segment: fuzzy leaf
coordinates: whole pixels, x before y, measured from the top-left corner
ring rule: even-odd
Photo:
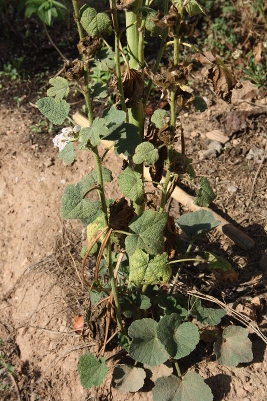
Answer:
[[[206,210],[199,210],[199,211],[188,213],[183,215],[175,221],[175,224],[181,228],[181,229],[191,241],[195,241],[198,238],[204,235],[213,229],[217,227],[220,223],[220,221],[216,220],[211,212]]]
[[[129,349],[129,355],[134,359],[138,361],[146,364],[150,366],[158,366],[163,363],[168,359],[168,354],[164,348],[163,344],[160,341],[157,336],[156,330],[157,324],[153,319],[145,318],[140,320],[135,320],[130,326],[128,332],[129,336],[133,339]]]
[[[90,92],[92,99],[93,99],[97,100],[106,98],[108,94],[107,93],[107,88],[106,84],[100,83],[102,82],[98,82],[93,85],[90,86]]]
[[[124,122],[126,118],[126,114],[124,111],[116,109],[115,105],[103,111],[102,118],[105,119],[106,124],[109,129],[111,128],[109,127],[120,125]]]
[[[84,29],[85,29],[89,36],[93,37],[98,37],[104,34],[105,33],[111,33],[111,23],[108,14],[104,13],[97,13],[97,12],[94,8],[87,6],[89,5],[84,5],[81,9],[81,23]]]
[[[86,219],[91,218],[98,213],[101,205],[100,201],[91,201],[87,199],[83,199],[84,190],[82,185],[79,182],[76,186],[72,184],[66,186],[64,195],[63,195],[62,199],[61,212],[61,216],[67,219]]]
[[[126,251],[129,256],[133,255],[137,249],[141,249],[147,252],[152,255],[160,254],[163,250],[164,241],[163,234],[163,230],[167,222],[167,215],[165,212],[161,213],[152,210],[148,210],[143,212],[138,216],[133,219],[129,225],[129,232],[133,235],[128,235],[125,241]]]
[[[166,377],[162,377],[156,380],[155,386],[152,390],[153,401],[213,401],[213,396],[210,387],[206,384],[201,376],[194,372],[187,372],[182,380],[173,375]]]
[[[166,118],[168,115],[168,114],[165,110],[161,109],[157,109],[153,114],[151,118],[151,122],[158,128],[160,129],[163,128],[166,123]]]
[[[116,384],[117,389],[122,392],[135,392],[142,388],[144,384],[144,380],[146,376],[146,373],[143,368],[139,368],[122,364],[118,364],[115,368],[113,374],[113,380]]]
[[[84,194],[89,191],[89,190],[94,184],[98,182],[98,174],[97,169],[95,169],[90,173],[81,179],[80,183],[82,186],[83,192]],[[105,182],[110,182],[113,180],[112,173],[110,170],[104,167],[101,167],[102,171],[102,175],[104,183]]]
[[[68,95],[69,91],[69,87],[68,82],[67,80],[61,77],[57,77],[55,78],[51,78],[49,81],[49,83],[53,86],[47,90],[47,96],[51,97],[55,97],[55,101],[57,102],[61,101],[64,97]]]
[[[74,162],[75,158],[75,154],[73,144],[72,142],[71,142],[67,144],[62,151],[59,152],[58,157],[59,159],[64,161],[65,165],[66,164],[70,163],[71,164]]]
[[[190,311],[190,315],[196,317],[196,318],[200,323],[205,325],[212,326],[218,325],[221,321],[221,320],[226,314],[226,312],[222,309],[206,308],[201,305],[201,300],[194,297],[192,297],[190,301],[190,304],[192,307]]]
[[[200,183],[200,188],[198,189],[196,193],[196,197],[194,201],[194,204],[202,207],[208,207],[216,197],[206,177],[202,177]]]
[[[46,98],[42,98],[37,101],[37,105],[39,110],[44,116],[48,118],[49,121],[56,125],[61,125],[64,121],[65,119],[68,115],[70,109],[70,105],[64,100],[62,100],[58,102],[56,102],[54,98],[50,97],[44,97]]]
[[[151,165],[155,164],[159,157],[158,150],[154,148],[153,144],[149,142],[143,142],[136,147],[134,156],[133,157],[133,162],[136,164],[140,164],[144,162],[145,162],[146,165]]]
[[[92,126],[90,127],[82,128],[80,132],[80,138],[83,145],[84,146],[88,145],[87,144],[89,140],[91,142],[90,143],[93,147],[101,145],[100,144],[100,137],[105,135],[108,131],[106,124],[104,119],[100,118],[97,117],[93,122]]]
[[[195,96],[194,100],[193,101],[193,106],[195,107],[196,111],[203,112],[207,109],[207,104],[203,98],[199,96]]]
[[[214,345],[214,350],[217,359],[220,364],[225,365],[231,367],[236,367],[240,363],[247,363],[253,361],[252,344],[248,337],[248,332],[245,328],[238,326],[233,325],[226,328],[223,332],[222,339],[218,340]]]
[[[132,170],[128,167],[117,177],[117,181],[121,190],[123,194],[129,198],[131,200],[138,203],[142,198],[143,196],[143,185],[141,177],[141,174]]]
[[[93,67],[92,70],[96,69],[99,73],[99,71],[107,72],[112,71],[115,67],[115,53],[110,49],[108,47],[97,52],[94,63],[96,67]],[[112,107],[116,108],[113,106],[112,106]]]
[[[106,293],[102,291],[100,292],[93,289],[92,289],[90,293],[90,299],[93,305],[96,306],[100,300],[106,298],[107,296],[107,294]]]
[[[157,329],[157,335],[161,342],[164,344],[165,348],[169,354],[171,356],[175,359],[179,359],[188,355],[195,349],[198,343],[200,338],[197,326],[195,324],[188,322],[182,323],[182,318],[177,314],[176,313],[163,317],[158,324]]]
[[[199,14],[205,14],[205,13],[203,9],[196,0],[188,0],[186,7],[186,10],[190,16],[193,16]]]
[[[204,256],[207,261],[209,264],[209,268],[212,269],[220,269],[224,271],[228,271],[231,270],[231,264],[223,258],[219,256],[209,252],[204,252]]]
[[[168,256],[167,252],[160,255],[156,255],[153,259],[149,260],[149,255],[138,248],[133,255],[129,259],[130,264],[130,268],[129,281],[138,287],[142,285],[150,284],[151,285],[160,284],[164,283],[168,281],[170,277],[172,272],[171,268],[167,264]]]
[[[105,358],[101,357],[98,361],[94,355],[86,353],[80,357],[78,367],[78,372],[80,376],[80,380],[81,384],[84,388],[90,388],[101,385],[106,375],[107,375],[108,369],[105,363]]]
[[[145,310],[151,307],[151,302],[149,297],[143,294],[141,294],[138,290],[137,292],[132,294],[132,298],[134,302],[137,306],[139,308],[143,310]]]

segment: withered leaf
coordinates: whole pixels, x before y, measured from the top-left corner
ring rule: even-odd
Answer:
[[[166,125],[160,129],[159,128],[158,137],[165,145],[169,145],[173,143],[175,136],[175,131],[169,124],[167,125]]]
[[[120,198],[115,201],[110,207],[109,226],[114,230],[122,230],[127,231],[128,229],[128,225],[133,218],[135,217],[135,213],[133,207],[129,206],[127,200],[124,198]]]
[[[79,53],[82,54],[86,55],[89,58],[95,55],[101,48],[101,38],[93,38],[89,36],[87,36],[80,40],[80,41],[77,46],[78,48]]]
[[[263,47],[261,42],[257,43],[253,48],[253,52],[255,65],[257,65],[261,60],[262,47]]]
[[[79,79],[84,75],[84,66],[83,62],[77,59],[76,59],[72,61],[69,60],[64,63],[65,71],[65,75],[68,80],[72,80]]]
[[[194,34],[195,27],[198,21],[195,22],[191,24],[186,23],[188,22],[183,21],[180,26],[179,35],[179,37],[188,36],[193,36]]]
[[[140,102],[143,97],[144,93],[144,87],[145,89],[144,81],[142,76],[142,72],[134,69],[130,69],[129,71],[126,71],[122,79],[125,102],[127,108],[131,108],[137,106]]]
[[[216,57],[216,60],[211,66],[208,70],[208,79],[212,80],[214,90],[216,94],[222,98],[225,102],[231,103],[232,91],[237,86],[237,82],[235,78],[230,71],[218,57]]]
[[[176,231],[174,218],[172,216],[168,215],[168,220],[163,232],[164,238],[164,248],[167,253],[168,253],[169,257],[169,259],[173,259],[175,257],[177,245],[177,235]]]
[[[116,0],[116,8],[119,10],[128,10],[130,9],[135,5],[136,1],[137,0]]]

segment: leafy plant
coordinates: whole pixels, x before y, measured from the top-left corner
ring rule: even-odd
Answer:
[[[37,104],[40,111],[54,125],[66,125],[53,141],[60,151],[58,156],[66,163],[73,163],[76,151],[91,151],[95,158],[95,169],[76,184],[67,185],[62,199],[61,216],[67,219],[80,219],[87,227],[88,246],[83,251],[82,277],[89,290],[91,301],[95,304],[108,296],[111,304],[114,300],[118,336],[117,344],[126,349],[134,365],[119,364],[114,370],[113,381],[120,391],[137,391],[142,387],[148,370],[158,368],[153,391],[153,400],[213,400],[211,391],[199,374],[188,372],[182,376],[179,366],[180,360],[195,350],[200,340],[200,330],[196,320],[208,330],[209,326],[220,325],[225,311],[204,307],[198,299],[188,299],[172,289],[166,292],[171,276],[177,282],[181,269],[187,267],[189,262],[208,266],[212,269],[227,270],[232,267],[219,256],[206,252],[196,257],[193,252],[193,244],[220,224],[209,211],[202,209],[196,212],[185,214],[174,221],[166,212],[166,205],[176,185],[184,178],[194,181],[194,173],[190,158],[186,158],[183,134],[181,154],[174,148],[178,132],[177,117],[182,110],[190,107],[194,99],[188,80],[191,68],[182,59],[181,37],[193,35],[194,24],[190,24],[190,17],[204,13],[203,7],[195,0],[182,1],[178,0],[163,1],[163,13],[156,13],[149,1],[110,1],[110,12],[99,13],[92,7],[85,5],[79,9],[77,0],[73,0],[74,12],[80,39],[78,46],[82,59],[65,63],[65,76],[52,79],[46,97],[38,100]],[[233,331],[225,329],[220,336],[215,336],[214,352],[219,362],[232,365],[252,359],[251,345],[244,331],[232,325]],[[108,372],[103,351],[98,359],[94,354],[85,354],[81,356],[78,367],[81,383],[85,388],[100,385]],[[106,153],[114,146],[115,155],[123,154],[126,164],[122,173],[116,179],[123,196],[115,199],[106,199],[104,182],[113,182],[112,172],[102,166]],[[217,94],[229,102],[235,79],[219,59],[210,66],[209,74]],[[115,93],[115,105],[105,108],[101,116],[94,117],[93,105],[101,93],[102,83],[96,79],[96,71],[100,65],[104,73],[113,74],[110,85]],[[74,124],[69,115],[70,106],[66,100],[72,85],[68,81],[74,81],[76,86],[84,96],[88,119],[88,126],[81,127]],[[145,110],[153,83],[169,105],[169,111],[158,109],[154,111],[145,136]],[[153,37],[159,35],[161,42],[156,61],[152,69],[145,68],[145,29]],[[152,208],[148,205],[144,175],[144,166],[148,166],[153,184],[162,190],[160,202]],[[208,206],[215,196],[207,179],[203,177],[194,203],[201,206]],[[90,284],[85,277],[85,263],[89,254],[96,254],[95,280]],[[172,58],[168,67],[159,68],[162,56],[170,38],[173,46]],[[114,49],[103,50],[102,43],[112,31],[116,34]],[[102,140],[110,141],[110,148],[100,157],[98,148]],[[234,346],[239,332],[246,345],[237,353]],[[122,33],[126,34],[127,56],[123,51],[120,44]],[[125,28],[119,26],[118,14],[125,10]],[[167,377],[159,377],[160,371],[165,372],[168,360],[177,371],[168,368]],[[218,72],[228,81],[222,88],[217,80]],[[97,191],[99,200],[90,200],[90,193]],[[182,242],[178,237],[180,230],[188,239]],[[101,277],[109,274],[109,283],[105,284]],[[107,321],[111,320],[110,307],[107,313]],[[106,337],[110,328],[107,324]],[[114,55],[115,67],[112,60]]]

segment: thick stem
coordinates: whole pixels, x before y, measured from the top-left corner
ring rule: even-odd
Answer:
[[[180,380],[182,380],[182,377],[181,372],[179,367],[178,362],[176,359],[174,362],[177,373]]]

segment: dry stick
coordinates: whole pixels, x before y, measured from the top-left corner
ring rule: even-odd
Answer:
[[[97,232],[98,234],[93,236],[93,237],[90,244],[89,243],[89,248],[85,255],[82,263],[81,272],[82,278],[84,282],[87,286],[91,286],[90,285],[86,279],[84,275],[84,269],[85,263],[88,257],[91,250],[95,244],[103,234],[108,228],[108,226],[107,226],[100,232],[101,233]]]
[[[95,269],[95,281],[98,281],[98,277],[99,267],[104,250],[112,232],[112,228],[109,228],[101,245],[100,250],[99,250],[97,259]]]
[[[67,59],[63,54],[58,48],[54,42],[53,41],[48,31],[45,23],[43,21],[43,25],[47,36],[52,45],[64,61],[68,60]]]
[[[259,166],[256,172],[253,182],[251,191],[250,200],[249,198],[248,207],[251,202],[253,197],[254,189],[256,182],[260,172],[262,166],[267,156],[267,154],[264,154]]]
[[[248,327],[256,334],[267,344],[267,339],[258,327],[256,323],[251,319],[249,317],[242,314],[234,310],[234,309],[215,298],[211,296],[203,294],[201,292],[194,290],[190,290],[186,292],[188,293],[186,294],[191,295],[201,299],[207,300],[217,304],[218,305],[223,309],[225,310],[228,315],[233,317],[247,327]]]
[[[237,245],[242,249],[246,251],[252,249],[255,245],[255,241],[245,234],[231,223],[230,223],[219,215],[208,208],[200,207],[194,204],[194,197],[189,195],[179,187],[176,187],[171,195],[173,198],[191,211],[203,210],[209,210],[214,216],[218,220],[222,223],[216,228],[221,232],[227,236]],[[77,112],[72,116],[75,123],[83,127],[88,126],[88,120],[83,116]],[[144,170],[144,180],[152,181],[149,173],[149,169],[145,167]],[[101,143],[106,147],[110,147],[110,141],[106,141],[102,140]],[[163,183],[165,179],[163,177],[162,181]],[[122,155],[119,157],[124,158],[124,156]]]
[[[118,331],[117,331],[107,340],[108,333],[111,317],[111,313],[113,298],[113,293],[111,289],[109,300],[108,311],[107,315],[106,320],[105,337],[103,346],[100,352],[100,354],[104,355],[106,344],[116,335]],[[122,261],[124,254],[123,252],[120,252],[117,262],[116,267],[114,271],[114,279],[116,280],[120,265]]]

